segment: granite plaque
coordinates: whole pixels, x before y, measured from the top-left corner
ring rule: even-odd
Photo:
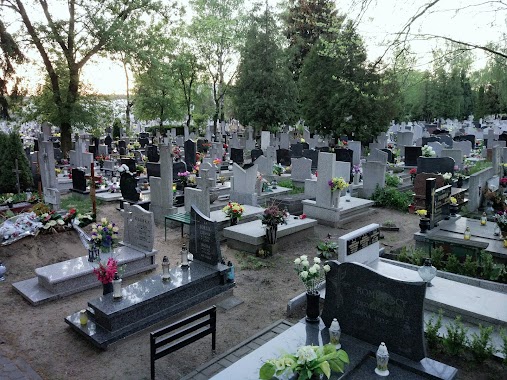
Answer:
[[[405,147],[405,166],[417,166],[417,158],[421,156],[422,154],[422,147],[418,146],[414,146],[412,147]]]
[[[347,256],[355,253],[379,241],[380,232],[378,228],[377,230],[370,231],[354,238],[347,241]]]
[[[189,252],[193,254],[194,260],[198,260],[211,265],[217,265],[221,260],[220,240],[217,229],[217,224],[203,214],[198,210],[192,206],[191,209],[190,237],[189,246]]]
[[[417,158],[417,173],[439,173],[443,174],[448,173],[454,174],[454,170],[455,162],[453,158],[447,157],[425,157],[421,156]]]
[[[312,169],[317,169],[318,165],[318,157],[319,151],[317,150],[311,149],[303,149],[302,156],[306,158],[308,158],[312,160]]]
[[[290,150],[286,149],[279,149],[276,151],[277,163],[278,163],[284,166],[290,166],[291,164],[291,154]]]
[[[148,179],[152,176],[157,177],[161,177],[160,170],[160,163],[148,162],[146,163],[147,175]]]
[[[426,287],[425,282],[409,282],[393,279],[382,275],[364,265],[357,263],[346,263],[340,264],[336,261],[328,261],[331,269],[326,276],[326,296],[321,317],[326,326],[329,327],[333,318],[337,318],[344,333],[377,346],[381,342],[385,342],[390,351],[415,361],[419,361],[426,357],[425,348],[423,309]]]
[[[184,143],[184,155],[185,155],[184,159],[187,166],[192,167],[196,164],[196,143],[191,140],[186,140]]]
[[[426,181],[426,209],[428,213],[427,216],[430,220],[430,228],[433,228],[440,221],[445,218],[449,215],[449,205],[451,193],[451,185],[447,185],[439,188],[436,187],[436,178],[427,178]]]
[[[147,211],[137,205],[131,206],[125,203],[124,218],[125,216],[124,229],[124,234],[123,243],[133,248],[143,251],[151,252],[153,250],[155,233],[154,226],[155,226],[153,212]]]
[[[235,163],[240,164],[240,165],[244,163],[244,158],[243,149],[237,148],[231,148],[231,156],[230,154],[231,160]]]
[[[72,182],[73,190],[75,190],[81,192],[85,192],[87,187],[86,184],[85,172],[79,169],[72,169]]]
[[[131,175],[127,173],[122,173],[120,177],[120,189],[123,199],[133,202],[138,202],[140,198],[140,192],[137,188],[137,180]]]

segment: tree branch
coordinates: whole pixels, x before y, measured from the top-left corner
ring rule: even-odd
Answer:
[[[49,11],[48,6],[46,0],[39,0],[39,2],[41,6],[42,7],[49,26],[53,34],[53,37],[60,46],[62,49],[67,59],[70,58],[66,55],[68,55],[68,49],[58,31]]]
[[[486,46],[479,45],[471,43],[469,43],[457,40],[454,39],[449,37],[429,34],[419,34],[418,36],[433,38],[438,38],[443,39],[447,41],[459,44],[476,49],[479,49],[484,51],[507,59],[507,54],[504,53],[500,51],[495,50]]]

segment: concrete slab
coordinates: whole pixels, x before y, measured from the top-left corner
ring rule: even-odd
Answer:
[[[340,200],[339,209],[327,207],[317,205],[316,201],[310,200],[303,200],[303,211],[308,217],[316,219],[319,224],[332,226],[333,227],[339,227],[359,217],[366,215],[371,212],[370,208],[373,206],[374,202],[366,199],[350,197],[350,201],[347,201],[346,197],[342,196]]]

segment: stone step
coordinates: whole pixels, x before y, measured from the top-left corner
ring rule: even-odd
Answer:
[[[65,297],[101,285],[93,271],[97,264],[88,262],[88,255],[35,269],[36,277],[11,284],[18,293],[19,293],[34,306],[53,300]],[[130,247],[122,246],[114,249],[112,256],[117,260],[120,266],[126,263],[124,277],[127,277],[156,268],[155,259],[156,250],[148,253],[139,251]],[[106,257],[102,257],[102,261],[107,261]]]

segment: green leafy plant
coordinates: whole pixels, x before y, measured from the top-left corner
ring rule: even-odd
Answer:
[[[488,161],[477,161],[474,166],[470,167],[469,170],[469,175],[475,174],[476,173],[487,168],[492,167],[492,163]]]
[[[493,331],[493,327],[490,326],[486,327],[479,324],[479,334],[473,332],[471,335],[470,347],[472,354],[474,358],[478,363],[482,363],[487,359],[494,354],[495,350],[492,344],[491,338]]]
[[[445,271],[457,274],[461,274],[461,266],[459,261],[457,257],[451,254],[448,258],[444,268]]]
[[[239,268],[242,270],[259,270],[271,267],[267,261],[260,257],[257,257],[251,254],[242,252],[237,252],[236,256],[238,263]]]
[[[396,188],[401,182],[398,176],[394,175],[386,174],[385,177],[385,182],[386,186],[390,187],[394,187]]]
[[[492,255],[482,250],[480,257],[481,277],[485,279],[494,281],[498,280],[502,273],[505,269],[505,265],[501,264],[494,263]]]
[[[504,357],[503,364],[506,365],[507,365],[507,334],[505,329],[503,328],[499,330],[499,334],[502,340],[502,346],[500,350]]]
[[[299,187],[295,186],[292,180],[288,179],[285,179],[278,182],[278,186],[291,189],[290,194],[297,194],[304,193],[304,187]]]
[[[465,261],[463,262],[462,269],[461,273],[466,276],[473,277],[475,277],[477,273],[478,269],[477,265],[477,261],[473,259],[472,255],[467,255]]]
[[[468,330],[461,321],[461,316],[457,316],[453,322],[446,326],[447,333],[443,340],[443,344],[448,353],[452,355],[458,355],[462,353],[467,345],[468,341],[467,334]]]
[[[398,257],[398,261],[409,263],[418,266],[422,265],[424,258],[427,256],[425,252],[421,249],[420,249],[413,247],[403,247],[400,251]]]
[[[430,348],[434,348],[438,346],[437,345],[439,339],[438,332],[442,326],[442,322],[443,312],[440,308],[437,315],[433,314],[431,318],[427,321],[425,323],[426,339]]]
[[[380,188],[380,186],[377,186],[371,198],[375,203],[376,206],[384,207],[398,210],[400,211],[407,212],[409,206],[413,200],[413,194],[409,192],[400,192],[397,188],[391,187]]]
[[[323,241],[322,241],[317,245],[317,249],[322,256],[327,259],[331,259],[334,255],[336,257],[338,250],[338,243],[334,242],[327,239]]]
[[[432,263],[437,269],[441,269],[443,264],[443,260],[445,256],[445,255],[444,251],[442,247],[436,247],[431,250],[431,259]]]

